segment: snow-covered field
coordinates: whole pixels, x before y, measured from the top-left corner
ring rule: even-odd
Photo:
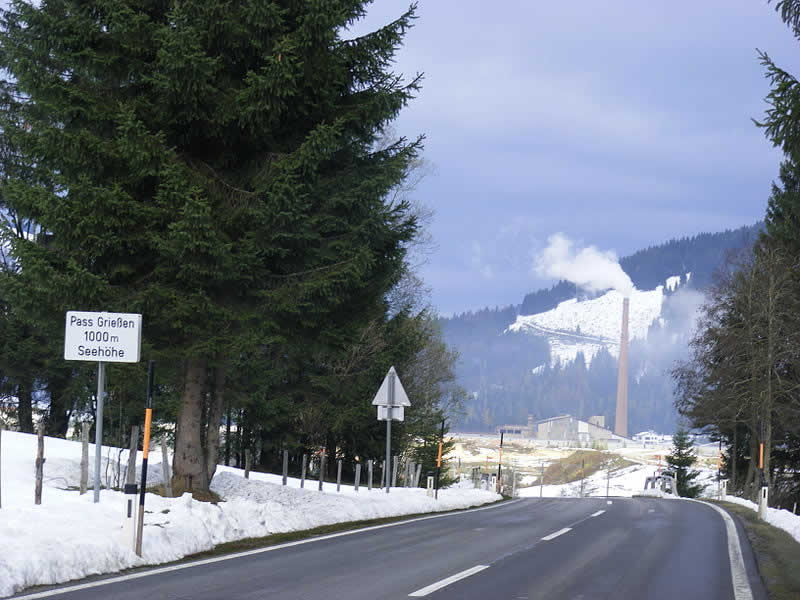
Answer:
[[[216,505],[193,500],[190,495],[169,499],[147,493],[143,555],[140,559],[123,538],[122,525],[127,503],[123,493],[103,489],[100,504],[94,504],[91,488],[85,496],[70,488],[79,484],[81,444],[65,440],[45,437],[44,487],[42,505],[34,506],[34,467],[36,436],[3,430],[0,481],[0,598],[30,586],[59,583],[96,574],[115,572],[132,567],[172,561],[211,548],[220,543],[348,521],[465,508],[501,499],[496,493],[458,486],[440,491],[438,502],[421,489],[393,488],[390,494],[363,485],[358,492],[344,484],[338,494],[335,484],[325,484],[322,493],[317,490],[317,481],[306,481],[306,489],[300,489],[300,480],[290,478],[287,487],[281,486],[281,476],[253,472],[247,481],[238,469],[220,466],[211,486],[226,501]],[[150,454],[149,483],[161,482],[160,452]],[[117,463],[117,449],[111,451],[110,473]],[[90,465],[94,465],[94,445],[90,445]],[[122,463],[128,462],[123,450]]]

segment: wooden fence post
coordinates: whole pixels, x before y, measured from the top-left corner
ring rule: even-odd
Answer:
[[[164,481],[165,491],[165,497],[172,497],[173,495],[171,481],[171,477],[172,475],[169,461],[166,436],[162,436],[161,440],[162,462],[162,473]]]
[[[42,497],[43,465],[45,461],[44,456],[44,441],[43,437],[44,427],[44,423],[40,422],[37,428],[37,456],[35,464],[36,470],[35,495],[35,504],[40,506]]]
[[[90,423],[83,421],[81,434],[82,448],[81,460],[80,467],[81,471],[80,478],[80,494],[82,495],[86,493],[88,489],[89,452],[88,443],[89,445],[89,435]]]

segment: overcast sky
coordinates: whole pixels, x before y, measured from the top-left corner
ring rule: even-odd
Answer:
[[[641,1],[625,0],[563,2],[460,0],[419,0],[418,18],[399,54],[395,70],[408,76],[421,71],[426,76],[420,96],[404,111],[396,126],[400,135],[426,135],[425,157],[436,169],[419,186],[414,196],[436,212],[429,228],[436,244],[420,271],[432,291],[432,302],[444,314],[489,306],[520,303],[524,294],[550,283],[532,273],[533,258],[552,233],[561,232],[578,241],[623,255],[672,238],[752,224],[761,218],[781,157],[750,119],[762,117],[768,88],[755,48],[767,51],[778,63],[791,69],[800,64],[800,47],[766,0]],[[377,0],[359,29],[377,27],[401,15],[409,1]]]

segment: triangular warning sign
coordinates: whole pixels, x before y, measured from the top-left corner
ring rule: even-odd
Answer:
[[[372,403],[373,405],[382,406],[411,406],[411,404],[393,366],[389,370],[380,387]],[[389,387],[390,377],[393,376],[394,382],[394,402],[390,404]]]

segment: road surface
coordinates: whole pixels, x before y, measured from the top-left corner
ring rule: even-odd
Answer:
[[[423,597],[434,600],[505,599],[511,600],[602,599],[728,600],[744,596],[735,596],[725,521],[712,507],[687,501],[655,498],[565,499],[522,499],[490,508],[329,537],[195,566],[176,565],[147,576],[137,574],[104,580],[103,585],[78,589],[40,591],[25,597],[51,597],[60,600],[141,600],[148,597],[169,600],[334,600],[367,600]],[[753,585],[753,600],[762,598],[747,540],[740,534],[746,570]]]

